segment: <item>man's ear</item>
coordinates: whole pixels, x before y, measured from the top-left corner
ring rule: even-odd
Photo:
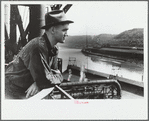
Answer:
[[[55,32],[55,27],[53,25],[51,28],[51,33],[54,34]]]

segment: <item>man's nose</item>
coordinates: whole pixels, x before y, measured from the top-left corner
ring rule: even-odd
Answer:
[[[66,37],[68,37],[67,31],[64,35]]]
[[[65,34],[65,37],[68,37],[68,34]]]

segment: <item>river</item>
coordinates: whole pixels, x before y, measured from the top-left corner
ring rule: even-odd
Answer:
[[[81,51],[81,49],[77,49],[62,47],[60,47],[59,58],[62,58],[63,60],[62,72],[63,71],[65,71],[67,67],[68,63],[69,57],[75,57],[76,59],[76,65],[80,67],[81,65],[85,65],[85,68],[99,72],[106,73],[106,74],[110,74],[128,79],[129,79],[141,82],[143,81],[143,76],[144,70],[143,66],[140,66],[136,64],[113,59],[103,57],[90,55],[89,56],[85,56]]]

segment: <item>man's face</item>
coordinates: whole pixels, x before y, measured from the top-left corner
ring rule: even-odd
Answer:
[[[65,38],[68,36],[67,33],[67,32],[69,28],[69,24],[65,24],[61,25],[55,26],[55,32],[54,37],[58,44],[59,43],[64,43],[65,42]]]

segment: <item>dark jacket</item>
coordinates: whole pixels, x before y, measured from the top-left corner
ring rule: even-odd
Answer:
[[[52,71],[51,70],[51,69],[56,70],[58,69],[57,62],[57,50],[52,48],[50,43],[45,33],[42,37],[38,37],[32,40],[25,46],[23,48],[9,65],[6,67],[5,76],[9,81],[17,87],[21,89],[21,91],[24,91],[29,88],[30,85],[34,82],[36,82],[39,89],[42,89],[50,87],[54,84],[61,83],[63,79],[61,73],[56,73]],[[49,77],[49,76],[53,78],[53,80],[50,78]],[[54,50],[55,52],[52,51]],[[48,67],[48,72],[47,70]]]

